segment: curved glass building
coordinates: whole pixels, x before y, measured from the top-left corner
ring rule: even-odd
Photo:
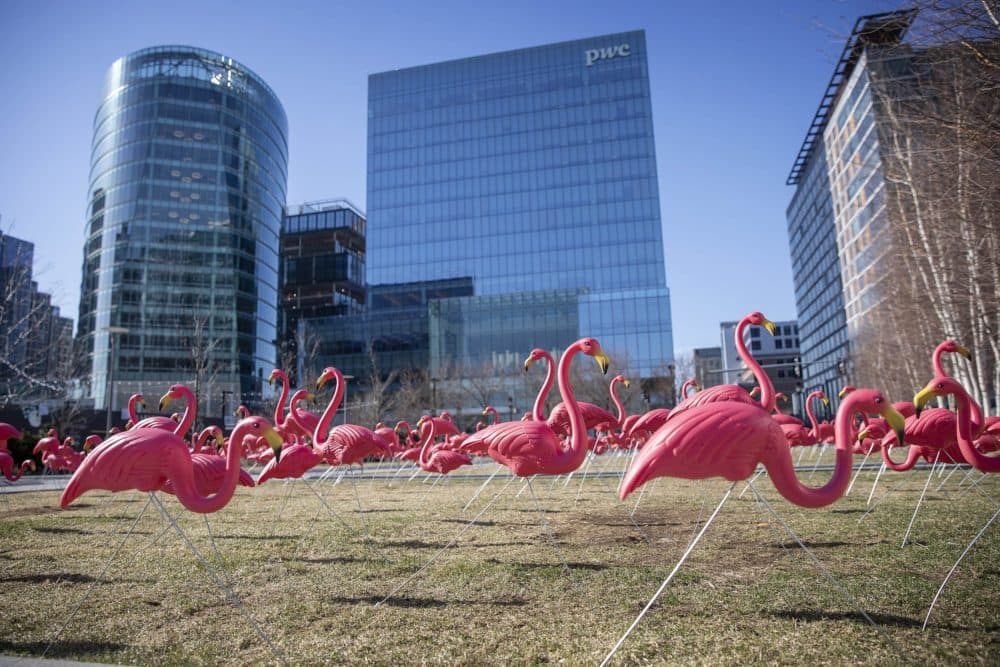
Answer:
[[[142,49],[114,62],[106,74],[100,105],[95,116],[79,317],[78,341],[90,379],[90,393],[97,407],[121,407],[132,392],[141,391],[154,401],[173,382],[184,382],[199,392],[202,411],[218,416],[237,401],[253,402],[260,395],[261,381],[275,364],[278,247],[287,176],[287,119],[279,99],[264,81],[241,63],[217,53],[192,47],[168,46]]]

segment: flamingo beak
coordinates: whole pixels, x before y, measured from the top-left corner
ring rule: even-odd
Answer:
[[[318,392],[326,383],[329,378],[324,374],[317,379],[316,386]]]
[[[172,402],[173,398],[172,393],[168,392],[160,399],[159,406],[159,411],[163,412],[168,405]]]
[[[139,404],[145,409],[147,406],[147,404],[144,399],[139,399]]]
[[[764,319],[761,325],[768,331],[770,335],[775,336],[777,331],[776,326],[772,321],[768,319]]]
[[[622,383],[626,388],[630,387],[631,382],[627,379],[623,379]]]
[[[914,395],[913,402],[916,416],[918,419],[921,412],[929,400],[935,396],[933,389],[929,387],[926,387]]]
[[[880,414],[884,417],[892,429],[895,431],[898,445],[902,446],[904,443],[905,419],[901,413],[891,406],[887,406]]]
[[[857,442],[862,442],[867,438],[869,434],[869,430],[866,428],[859,432],[857,438]]]
[[[263,437],[271,448],[274,453],[276,463],[280,461],[280,457],[282,449],[283,441],[279,435],[270,427],[266,427],[261,437]]]
[[[838,398],[842,400],[846,395],[848,393],[845,387],[838,392]]]
[[[830,401],[826,396],[822,396],[821,399],[824,404],[824,405],[828,406],[830,405]]]
[[[702,388],[700,384],[695,379],[692,386],[695,387],[696,390],[701,391]]]
[[[972,356],[969,348],[961,345],[957,347],[956,352],[961,355],[967,359],[971,361]]]
[[[525,360],[524,365],[524,372],[528,372],[530,368],[533,364],[535,360],[534,359],[533,357],[529,357]]]
[[[603,374],[607,373],[610,361],[606,354],[602,351],[598,351],[597,353],[593,355],[599,366]]]

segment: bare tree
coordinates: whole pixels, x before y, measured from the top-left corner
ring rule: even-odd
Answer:
[[[869,244],[879,263],[879,279],[872,287],[882,300],[868,312],[852,339],[852,360],[857,382],[871,383],[897,395],[908,395],[926,382],[932,372],[927,360],[933,347],[944,338],[955,338],[975,351],[973,363],[950,361],[953,373],[982,405],[992,407],[1000,394],[1000,138],[1000,34],[994,5],[987,0],[917,1],[920,12],[907,44],[895,48],[869,49],[869,72],[877,125],[888,225]]]
[[[369,345],[369,372],[362,382],[363,388],[361,392],[356,395],[351,405],[352,421],[370,427],[385,418],[394,409],[398,395],[390,390],[399,376],[399,371],[395,369],[383,376],[378,366],[375,350]]]
[[[33,248],[31,244],[9,236],[0,231],[0,245],[3,251],[3,261],[0,267],[0,407],[32,398],[63,396],[69,375],[72,325],[67,319],[58,317],[58,309],[52,307],[48,294],[40,293],[32,278]],[[68,322],[68,334],[64,329]]]

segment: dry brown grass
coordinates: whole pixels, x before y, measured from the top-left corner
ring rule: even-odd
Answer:
[[[635,516],[651,542],[632,526],[611,491],[617,480],[588,479],[577,503],[578,483],[539,479],[533,484],[572,572],[567,576],[541,525],[529,493],[516,480],[458,543],[382,608],[372,606],[451,539],[506,482],[499,476],[466,514],[461,508],[481,482],[457,478],[433,487],[418,480],[363,481],[358,484],[373,543],[364,540],[351,484],[313,483],[352,530],[332,517],[304,483],[269,483],[258,489],[241,489],[228,508],[208,517],[218,554],[202,517],[184,512],[169,495],[163,501],[202,552],[232,584],[237,594],[291,664],[595,664],[601,660],[659,585],[730,484],[662,479],[647,491]],[[616,664],[877,663],[975,664],[996,661],[1000,623],[1000,541],[995,525],[959,568],[924,633],[920,628],[927,607],[948,568],[996,506],[975,489],[957,500],[959,473],[939,492],[930,494],[915,525],[915,544],[900,550],[900,542],[927,473],[889,476],[889,485],[906,482],[859,524],[872,474],[864,473],[852,495],[823,510],[801,510],[782,501],[764,477],[757,487],[872,616],[905,656],[867,625],[749,493],[729,501],[677,577],[618,654]],[[104,578],[96,582],[78,614],[68,617],[147,501],[145,494],[96,492],[62,512],[55,493],[16,494],[0,504],[0,552],[3,618],[0,622],[0,653],[40,655],[63,622],[69,621],[47,656],[135,664],[256,664],[277,661],[173,531],[154,540],[167,524],[150,505]],[[1000,497],[1000,481],[981,481],[984,492]]]

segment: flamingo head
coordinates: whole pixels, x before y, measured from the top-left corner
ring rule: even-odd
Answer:
[[[967,395],[966,391],[955,379],[948,376],[938,376],[933,379],[921,390],[914,395],[913,402],[916,416],[919,418],[920,413],[928,401],[934,398],[949,395]]]
[[[777,330],[775,324],[758,311],[754,311],[746,316],[745,320],[750,324],[763,327],[768,331],[770,335],[774,336]]]
[[[338,381],[342,381],[342,376],[339,370],[334,367],[326,367],[317,379],[316,386],[317,391],[323,387],[328,382],[336,378]]]
[[[587,337],[579,340],[573,346],[584,354],[593,357],[604,374],[606,374],[611,361],[603,351],[598,341],[594,338]]]
[[[842,404],[840,409],[852,412],[862,412],[868,414],[876,413],[883,417],[896,434],[897,441],[901,446],[904,441],[905,418],[892,405],[881,392],[873,389],[857,389],[850,393],[850,398]]]
[[[779,392],[775,394],[775,398],[778,399],[782,400],[787,403],[789,399],[787,395],[781,392]]]
[[[524,362],[524,369],[526,373],[534,363],[546,357],[546,351],[540,348],[536,348],[530,351],[528,358]]]
[[[274,382],[283,377],[283,372],[279,369],[275,367],[270,374],[268,380],[269,385],[273,386]]]
[[[96,434],[91,434],[84,440],[83,450],[88,453],[92,447],[97,445],[102,442],[102,438]]]
[[[957,353],[969,360],[971,360],[971,351],[966,347],[959,344],[956,340],[949,339],[942,342],[938,347],[939,350],[943,352],[953,353]]]
[[[759,386],[755,386],[750,390],[749,395],[750,397],[755,399],[759,397],[761,391]]]
[[[620,383],[627,388],[630,387],[630,382],[624,375],[618,375],[613,378],[612,383]]]
[[[838,394],[838,398],[842,399],[849,394],[857,389],[852,385],[845,385]]]
[[[264,439],[271,448],[275,456],[275,461],[279,460],[283,444],[283,440],[273,428],[268,420],[262,417],[256,416],[253,416],[242,419],[233,430],[241,429],[245,429],[248,435]]]
[[[184,393],[184,389],[183,385],[176,384],[171,386],[169,390],[161,398],[159,404],[159,411],[163,412],[168,405],[174,400],[183,397]]]
[[[21,432],[9,424],[5,423],[0,423],[0,441],[6,441],[10,439],[13,439],[17,440],[21,438]]]
[[[439,418],[448,421],[452,421],[452,417],[450,413],[446,411],[442,411],[439,415]]]

